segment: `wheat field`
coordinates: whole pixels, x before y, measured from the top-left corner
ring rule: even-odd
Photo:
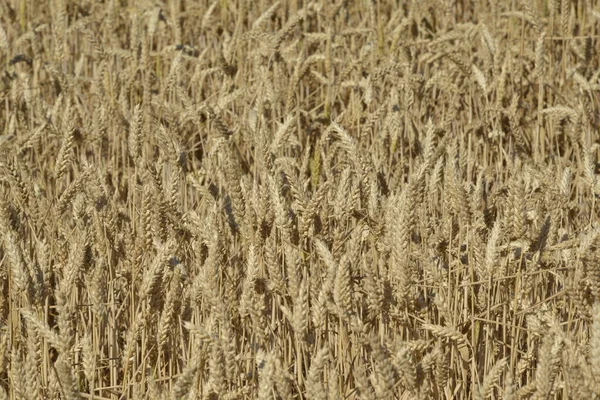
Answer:
[[[4,0],[0,10],[0,399],[114,399],[600,399],[600,61],[600,1],[596,0],[430,0],[249,1]]]

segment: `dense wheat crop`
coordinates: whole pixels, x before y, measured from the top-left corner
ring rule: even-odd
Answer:
[[[489,399],[590,399],[600,397],[600,67],[599,62],[600,2],[588,0],[474,1],[461,0],[251,1],[3,0],[0,11],[0,399]]]

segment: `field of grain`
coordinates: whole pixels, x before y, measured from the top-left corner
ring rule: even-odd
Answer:
[[[247,1],[3,0],[0,9],[0,399],[527,399],[600,399],[600,0],[443,0]]]

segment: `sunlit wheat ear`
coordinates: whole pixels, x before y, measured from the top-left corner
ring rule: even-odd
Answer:
[[[600,303],[595,303],[592,316],[593,320],[591,328],[591,338],[589,346],[589,365],[590,369],[588,386],[593,390],[597,392],[600,387],[600,380],[598,378],[600,371]]]
[[[143,125],[142,116],[142,110],[140,106],[136,105],[134,109],[132,118],[132,122],[129,133],[128,142],[129,154],[133,160],[137,160],[138,156],[140,155],[141,149],[141,136]]]
[[[63,138],[63,142],[59,153],[56,165],[56,176],[59,181],[64,175],[69,167],[69,165],[72,161],[75,129],[73,126],[68,126],[65,131]]]
[[[192,386],[197,375],[198,371],[199,357],[196,355],[191,357],[188,361],[188,363],[180,376],[176,382],[171,392],[171,400],[180,399],[191,392]]]
[[[502,359],[493,366],[485,377],[481,386],[476,394],[476,398],[481,399],[485,399],[492,395],[495,385],[500,378],[501,373],[502,374],[503,370],[507,363],[507,359]]]

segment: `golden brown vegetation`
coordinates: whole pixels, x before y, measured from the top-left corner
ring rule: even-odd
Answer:
[[[1,1],[0,24],[0,399],[137,399],[182,398],[381,399],[592,398],[600,395],[600,248],[598,147],[600,71],[598,59],[599,1],[405,1],[277,1],[59,1]]]

